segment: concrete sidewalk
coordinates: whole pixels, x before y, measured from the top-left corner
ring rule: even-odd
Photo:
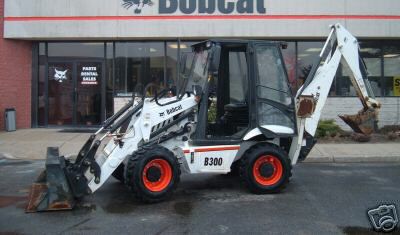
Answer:
[[[46,155],[46,148],[49,146],[60,147],[60,153],[64,155],[76,155],[89,136],[89,133],[71,133],[59,132],[59,129],[24,129],[13,132],[0,132],[0,157],[15,159],[45,159]],[[339,163],[354,162],[400,162],[400,144],[393,142],[391,143],[355,143],[343,144],[329,143],[317,144],[312,151],[305,162],[335,162]]]
[[[23,129],[12,132],[0,132],[0,158],[2,154],[5,158],[24,159],[45,159],[47,147],[60,147],[60,154],[67,155],[76,155],[87,139],[91,135],[88,133],[71,133],[59,132],[61,129]]]

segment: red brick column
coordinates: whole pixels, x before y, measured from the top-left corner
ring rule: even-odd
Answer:
[[[3,38],[4,30],[4,0],[0,0],[0,12],[1,16],[0,21],[0,130],[4,130],[4,110],[7,108],[15,108],[17,117],[17,128],[31,128],[31,81],[32,75],[31,71],[32,63],[32,42],[26,41],[5,39]]]

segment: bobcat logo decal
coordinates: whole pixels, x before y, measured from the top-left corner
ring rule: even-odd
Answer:
[[[64,71],[60,71],[55,68],[54,71],[55,69],[54,80],[55,80],[61,83],[62,82],[65,80],[67,80],[67,78],[66,74],[68,70],[68,69]]]
[[[134,7],[134,13],[136,14],[140,14],[144,6],[151,6],[155,3],[152,2],[152,0],[123,0],[123,2],[122,6],[127,9]]]

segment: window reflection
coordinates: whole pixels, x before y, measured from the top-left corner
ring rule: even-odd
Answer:
[[[69,43],[48,43],[48,56],[51,57],[74,57],[93,58],[104,59],[104,44],[103,42],[97,43],[89,43],[91,42],[85,43],[72,43],[67,42]]]
[[[388,44],[383,48],[384,68],[384,83],[385,87],[384,94],[386,96],[400,96],[400,42],[393,42]]]
[[[122,96],[131,95],[131,94],[136,86],[144,87],[151,83],[161,87],[165,86],[164,79],[164,43],[158,42],[141,43],[139,42],[120,42],[115,44],[115,72],[114,91],[117,96]],[[155,91],[151,89],[148,95],[154,94]]]
[[[362,42],[360,43],[361,51],[360,49],[361,55],[361,56],[364,60],[367,68],[369,82],[370,80],[371,87],[376,97],[377,96],[381,96],[382,94],[382,78],[381,80],[382,72],[381,60],[382,52],[380,43],[374,42]]]
[[[45,42],[39,43],[37,105],[38,125],[43,126],[56,121],[52,119],[53,100],[51,86],[46,87],[46,81],[49,75],[49,61],[88,60],[105,61],[105,81],[106,117],[112,116],[115,96],[130,96],[137,85],[145,86],[150,83],[154,83],[162,87],[179,87],[178,77],[183,77],[190,69],[193,56],[191,47],[196,41],[169,41],[137,42],[131,41],[129,42]],[[360,42],[361,50],[361,55],[364,59],[369,73],[369,79],[375,96],[400,96],[400,43],[392,40],[369,40]],[[292,91],[296,91],[304,82],[310,71],[323,46],[323,41],[293,41],[288,43],[288,48],[282,51]],[[349,79],[351,72],[346,63],[342,61],[332,85],[329,96],[356,96],[356,92]],[[186,63],[177,65],[182,58]],[[149,90],[150,96],[155,90]],[[50,89],[46,94],[46,88]]]
[[[283,57],[285,62],[286,69],[288,74],[289,83],[292,90],[292,93],[295,94],[295,91],[299,88],[297,87],[296,70],[296,43],[294,42],[288,42],[287,44],[287,48],[282,50]]]
[[[192,50],[190,46],[198,42],[192,41],[185,41],[179,43],[180,49],[179,48],[180,53],[180,57],[178,60],[178,42],[168,42],[166,46],[166,50],[167,54],[166,56],[167,60],[167,77],[166,79],[168,88],[169,87],[175,86],[179,87],[180,85],[177,80],[178,74],[181,73],[187,73],[190,69],[191,63],[193,59],[193,55]],[[178,61],[181,61],[179,65],[180,67],[180,71],[178,71]]]
[[[298,42],[297,69],[297,74],[298,78],[297,85],[298,88],[302,86],[311,70],[314,62],[319,55],[322,49],[324,43],[322,42]]]
[[[114,79],[113,61],[114,55],[114,47],[112,42],[107,42],[106,45],[106,64],[105,62],[106,70],[105,68],[106,76],[105,74],[106,80],[106,118],[107,118],[113,115],[114,111],[114,102],[113,97],[114,93],[113,91],[114,83],[113,79]]]

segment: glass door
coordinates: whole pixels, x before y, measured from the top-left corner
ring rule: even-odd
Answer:
[[[84,125],[89,126],[94,125],[98,125],[101,123],[102,103],[102,84],[101,80],[102,76],[102,62],[77,62],[77,86],[76,119],[77,125]]]
[[[49,62],[48,67],[48,125],[70,125],[74,124],[74,119],[73,115],[74,111],[74,102],[75,98],[74,96],[75,92],[74,70],[74,64],[71,62]]]
[[[103,85],[103,61],[96,61],[74,60],[73,61],[51,62],[48,63],[48,125],[62,125],[85,126],[100,125],[104,117],[105,97],[102,95],[104,90]]]

